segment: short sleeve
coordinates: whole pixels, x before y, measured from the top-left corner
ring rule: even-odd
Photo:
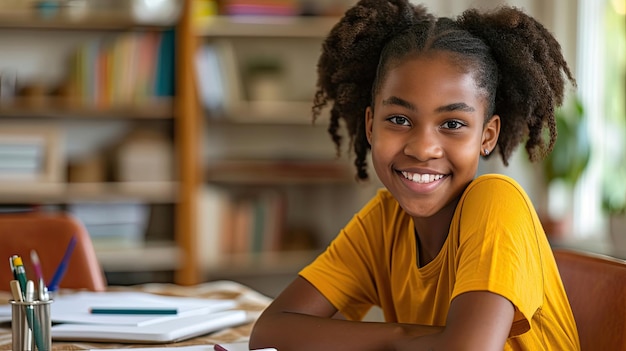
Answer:
[[[511,336],[522,334],[530,329],[530,321],[543,302],[544,293],[541,256],[537,236],[545,235],[530,201],[519,185],[511,179],[493,177],[472,183],[465,193],[458,208],[460,215],[457,223],[453,223],[453,231],[458,232],[457,277],[451,299],[468,291],[489,291],[500,295],[512,302],[516,310]]]
[[[348,318],[354,320],[361,320],[370,308],[377,303],[377,296],[371,267],[375,264],[375,255],[372,248],[380,247],[376,241],[381,234],[382,229],[378,212],[381,204],[376,197],[358,213],[357,213],[323,253],[298,274],[313,285],[340,311]]]

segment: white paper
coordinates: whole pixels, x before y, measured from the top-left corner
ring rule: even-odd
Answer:
[[[101,324],[73,324],[69,323],[52,325],[51,334],[53,340],[124,342],[133,343],[137,342],[148,343],[159,343],[176,342],[230,327],[237,326],[249,321],[246,312],[242,310],[231,310],[205,314],[188,316],[142,326],[105,325]]]
[[[165,296],[140,292],[79,292],[75,294],[58,296],[51,305],[51,318],[54,323],[99,324],[137,326],[142,326],[188,316],[205,314],[234,308],[236,304],[234,300],[205,299]],[[90,313],[92,307],[154,308],[174,308],[178,310],[177,315],[117,315],[95,314]]]

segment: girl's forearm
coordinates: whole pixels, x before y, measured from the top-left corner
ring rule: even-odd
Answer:
[[[252,332],[250,342],[251,349],[265,347],[274,347],[281,351],[317,351],[321,350],[368,351],[395,351],[394,345],[401,340],[432,334],[442,330],[442,328],[425,326],[390,323],[368,322],[358,322],[319,317],[289,312],[279,312],[269,314],[265,313],[257,322]]]

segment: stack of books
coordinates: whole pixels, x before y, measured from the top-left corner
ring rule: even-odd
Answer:
[[[37,180],[44,171],[45,153],[45,140],[39,136],[17,135],[2,135],[0,138],[0,180]]]

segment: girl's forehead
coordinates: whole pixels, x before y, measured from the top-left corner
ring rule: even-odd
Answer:
[[[469,87],[473,89],[477,87],[473,70],[470,65],[463,65],[461,61],[454,55],[439,52],[426,54],[412,55],[401,60],[390,66],[383,81],[383,86],[395,85],[425,84],[456,84]]]
[[[458,53],[444,50],[427,50],[427,51],[411,53],[396,62],[396,67],[407,63],[416,62],[416,61],[423,65],[444,64],[461,74],[472,73],[476,65],[468,58]]]
[[[438,53],[425,55],[413,55],[390,66],[375,98],[378,104],[387,101],[393,96],[426,108],[460,102],[467,104],[478,110],[486,109],[485,91],[478,86],[473,70],[459,66],[459,61],[452,55]]]

